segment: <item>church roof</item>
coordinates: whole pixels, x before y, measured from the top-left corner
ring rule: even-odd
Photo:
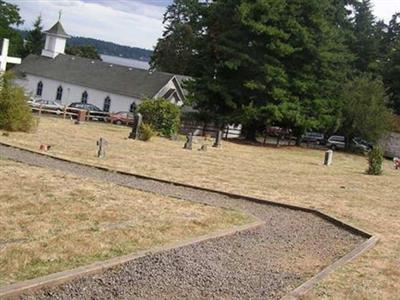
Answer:
[[[65,31],[59,20],[54,26],[48,30],[44,32],[47,33],[60,36],[66,37],[70,37]]]
[[[139,99],[143,97],[153,97],[176,75],[162,72],[156,72],[150,73],[146,70],[106,63],[98,60],[94,60],[68,55],[59,54],[55,59],[34,55],[30,55],[23,60],[22,64],[15,66],[12,70],[18,75],[29,74],[64,82],[104,91],[111,93],[133,97]]]

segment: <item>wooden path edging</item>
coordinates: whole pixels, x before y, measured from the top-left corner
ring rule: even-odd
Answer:
[[[211,189],[178,182],[155,178],[148,176],[130,173],[129,172],[117,170],[106,167],[93,165],[75,161],[61,157],[21,147],[16,146],[2,142],[0,142],[1,145],[19,150],[24,151],[62,161],[78,165],[97,169],[108,172],[135,177],[140,179],[149,180],[181,187],[214,193],[237,199],[243,199],[254,203],[270,205],[310,213],[360,236],[368,239],[350,252],[332,264],[328,266],[314,276],[282,298],[281,300],[290,300],[299,299],[303,296],[317,284],[333,272],[364,253],[375,245],[379,240],[378,236],[372,234],[358,227],[322,212],[320,210],[268,200],[221,191]],[[0,299],[2,296],[0,288]]]
[[[24,293],[31,293],[40,289],[54,287],[64,283],[69,282],[84,276],[93,275],[101,273],[108,269],[114,268],[126,263],[130,262],[145,256],[179,248],[193,245],[210,240],[230,236],[243,231],[255,230],[266,224],[258,219],[257,221],[241,226],[235,226],[225,230],[220,230],[214,233],[194,238],[179,242],[153,248],[146,250],[140,251],[136,253],[112,258],[104,261],[92,263],[92,264],[65,271],[59,272],[44,276],[8,285],[0,288],[0,299],[7,299],[9,300],[16,299]]]

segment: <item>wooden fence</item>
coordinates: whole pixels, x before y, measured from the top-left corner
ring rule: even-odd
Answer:
[[[185,134],[192,133],[196,136],[208,136],[215,137],[219,129],[218,127],[211,123],[204,123],[192,121],[183,121],[180,129],[180,133]],[[223,138],[227,139],[234,138],[239,138],[241,134],[242,126],[240,125],[226,125],[223,129]]]
[[[111,114],[106,112],[102,113],[101,112],[101,116],[96,115],[92,115],[91,116],[90,111],[78,109],[78,108],[65,107],[62,109],[51,109],[45,108],[41,105],[37,107],[32,106],[31,108],[33,112],[37,112],[40,117],[42,113],[44,113],[53,114],[62,118],[65,119],[68,117],[71,118],[76,118],[78,119],[80,114],[83,113],[85,114],[85,120],[87,121],[92,120],[95,118],[104,118],[106,121],[110,119]]]

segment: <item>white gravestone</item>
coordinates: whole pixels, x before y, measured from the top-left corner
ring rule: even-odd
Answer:
[[[8,63],[17,64],[21,64],[21,60],[20,58],[12,57],[8,57],[9,41],[8,39],[3,39],[2,51],[0,57],[0,73],[2,73],[6,71],[7,62]]]
[[[332,163],[333,155],[333,151],[331,150],[329,150],[325,152],[325,156],[324,163],[325,166],[330,166]]]

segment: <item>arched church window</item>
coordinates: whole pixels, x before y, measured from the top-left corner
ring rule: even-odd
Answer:
[[[41,80],[37,85],[36,95],[38,96],[42,96],[43,86],[43,84]]]
[[[129,112],[130,111],[131,112],[135,112],[137,107],[136,103],[134,101],[130,106]]]
[[[86,104],[88,99],[88,95],[87,91],[85,91],[82,93],[81,102],[81,103],[85,103]]]
[[[57,90],[56,99],[57,101],[61,101],[62,99],[63,90],[62,86],[59,86]]]
[[[103,107],[103,111],[108,112],[110,111],[111,101],[110,97],[108,96],[107,96],[104,101]]]

